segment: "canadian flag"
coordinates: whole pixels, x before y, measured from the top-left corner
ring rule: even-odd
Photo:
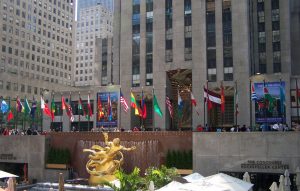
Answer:
[[[52,113],[49,108],[47,104],[45,102],[42,96],[41,99],[41,109],[42,109],[44,114],[48,116],[53,120],[54,119],[54,115],[52,115]]]

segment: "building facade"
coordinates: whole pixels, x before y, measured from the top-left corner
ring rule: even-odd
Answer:
[[[41,94],[46,90],[53,91],[58,91],[64,89],[68,86],[72,85],[73,69],[73,60],[74,26],[75,6],[71,0],[64,1],[56,0],[49,1],[43,0],[33,0],[31,1],[19,0],[0,1],[1,18],[0,21],[1,28],[0,33],[1,39],[0,43],[1,49],[0,55],[1,59],[0,64],[0,94],[4,97],[15,97],[18,95],[21,97],[25,96],[30,97]]]
[[[146,95],[146,105],[152,106],[153,89],[157,98],[164,117],[149,114],[149,126],[158,127],[163,129],[182,128],[191,128],[195,129],[198,124],[207,124],[217,127],[230,127],[236,123],[254,126],[255,114],[255,106],[250,100],[250,94],[251,85],[255,83],[285,81],[286,105],[285,116],[291,116],[290,96],[292,68],[300,66],[292,53],[298,45],[291,43],[293,38],[298,38],[291,29],[292,21],[298,22],[299,8],[290,7],[297,2],[290,0],[288,4],[283,0],[253,0],[249,1],[227,0],[167,0],[163,1],[143,0],[129,0],[125,1],[115,0],[114,5],[114,64],[115,74],[120,73],[115,79],[121,86],[125,99],[130,100],[130,91],[136,96],[137,100],[142,100],[141,95]],[[209,112],[203,107],[204,99],[204,93],[203,86],[219,94],[221,93],[221,83],[224,88],[225,96],[225,112],[221,113],[219,105]],[[144,123],[132,113],[121,113],[122,123],[127,124],[132,127]],[[170,97],[174,110],[174,118],[170,117],[165,101],[166,96]],[[177,104],[179,93],[185,105],[183,110],[186,115],[179,116]],[[234,105],[236,98],[234,91],[238,90],[239,113],[236,118]],[[198,103],[197,107],[191,107],[191,91]],[[286,122],[291,125],[291,117],[286,117]]]
[[[113,2],[114,4],[113,0],[77,0],[77,21],[80,17],[80,13],[81,9],[82,9],[95,6],[97,5],[101,5],[109,10],[111,11],[109,12],[113,12],[114,7]]]
[[[107,9],[101,5],[95,5],[97,6],[88,7],[81,10],[80,18],[77,22],[76,33],[76,52],[75,67],[74,71],[75,75],[75,85],[78,86],[96,85],[100,85],[99,81],[100,81],[98,74],[99,74],[98,69],[99,67],[96,62],[100,54],[96,53],[97,41],[98,38],[104,39],[111,38],[113,33],[113,25],[112,27],[113,20],[113,16],[111,12]]]

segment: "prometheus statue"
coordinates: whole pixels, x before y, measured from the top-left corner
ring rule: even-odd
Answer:
[[[115,180],[116,178],[114,174],[120,168],[124,161],[124,157],[121,151],[123,150],[127,151],[131,151],[137,148],[134,146],[130,148],[127,148],[121,145],[120,144],[120,139],[116,138],[111,142],[108,141],[108,135],[107,133],[103,133],[104,138],[106,146],[104,148],[98,145],[94,145],[89,149],[84,149],[83,152],[88,152],[92,153],[89,156],[89,160],[86,165],[86,169],[87,171],[90,175],[89,180],[89,184],[92,185],[97,185],[102,184],[102,183],[107,181],[109,182]]]

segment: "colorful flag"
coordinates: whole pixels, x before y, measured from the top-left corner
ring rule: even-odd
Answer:
[[[8,122],[14,118],[13,114],[11,110],[10,109],[7,115],[7,122]]]
[[[26,114],[30,114],[31,113],[31,109],[28,102],[27,98],[25,96],[24,105],[24,111]]]
[[[78,102],[78,106],[79,116],[81,113],[82,116],[86,116],[86,113],[83,107],[82,100],[80,96]]]
[[[161,118],[163,116],[162,112],[159,106],[155,95],[153,93],[153,102],[154,110]]]
[[[146,119],[147,115],[147,111],[145,102],[144,97],[143,91],[142,90],[141,103],[141,117],[144,119]]]
[[[253,101],[257,101],[257,99],[258,99],[255,91],[254,84],[252,84],[251,89],[251,100]]]
[[[191,91],[191,100],[192,106],[193,104],[196,108],[197,104],[196,101]]]
[[[42,109],[44,114],[48,116],[53,120],[53,116],[48,106],[48,104],[46,104],[42,96],[41,98],[41,109]]]
[[[52,119],[54,119],[54,116],[56,108],[54,98],[54,96],[52,96],[51,107],[51,111]]]
[[[62,96],[61,98],[62,110],[65,110],[66,108],[66,103],[64,97]]]
[[[67,106],[66,111],[66,112],[68,116],[70,121],[73,122],[74,120],[74,118],[72,109],[71,104],[66,104],[66,108]]]
[[[208,90],[206,90],[208,89],[204,87],[204,98],[207,98],[205,99],[209,98],[210,99],[206,100],[209,104],[209,100],[210,101],[217,104],[221,104],[221,96],[218,94],[212,91]]]
[[[264,87],[264,98],[267,103],[268,109],[270,112],[273,111],[275,102],[275,99],[270,95],[268,90],[267,87]]]
[[[124,111],[127,112],[128,112],[129,107],[121,91],[120,93],[120,103],[122,104],[123,108]]]
[[[88,94],[88,103],[87,108],[88,106],[88,112],[86,117],[88,118],[86,119],[90,119],[91,118],[93,114],[91,105],[90,100],[90,94]]]
[[[171,118],[173,118],[173,107],[171,102],[168,96],[166,96],[166,104],[168,108],[169,112]]]
[[[221,113],[224,113],[225,111],[225,100],[224,87],[222,83],[221,84]]]
[[[33,102],[32,103],[30,115],[32,119],[33,118],[34,120],[35,116],[35,112],[37,107],[37,103],[35,99],[36,98],[33,98]]]
[[[280,99],[281,109],[281,113],[284,114],[285,110],[285,104],[286,106],[285,99],[285,92],[281,84],[280,86]]]
[[[2,113],[5,113],[9,111],[9,107],[7,103],[6,104],[5,100],[2,100],[1,103],[1,109]]]
[[[16,108],[17,112],[24,112],[24,107],[19,98],[20,97],[17,97],[16,104]]]
[[[182,116],[183,104],[182,98],[181,97],[179,91],[178,92],[178,115],[181,116]]]
[[[131,107],[135,109],[135,115],[140,115],[140,113],[137,105],[136,100],[132,92],[131,93]]]
[[[237,88],[235,88],[235,115],[237,116],[239,114],[239,110],[238,103],[239,101]]]

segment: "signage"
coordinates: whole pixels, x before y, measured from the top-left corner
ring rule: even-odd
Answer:
[[[249,160],[246,162],[241,164],[241,168],[244,169],[271,169],[275,170],[282,169],[282,170],[289,169],[289,165],[287,164],[285,164],[281,161],[261,161]]]
[[[12,154],[0,154],[0,160],[16,160],[16,157]]]

